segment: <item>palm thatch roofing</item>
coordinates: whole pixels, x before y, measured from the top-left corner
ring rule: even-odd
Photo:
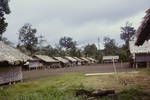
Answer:
[[[129,47],[131,54],[145,53],[150,53],[150,39],[149,41],[145,41],[143,45],[139,46],[136,46],[135,44],[135,40],[129,42]]]
[[[36,55],[33,57],[35,57],[45,62],[51,63],[60,62],[48,56],[44,55]]]
[[[146,12],[146,14],[142,23],[140,27],[138,28],[137,32],[136,36],[137,34],[137,40],[135,44],[139,46],[140,45],[142,45],[145,41],[150,39],[150,10],[149,8]]]
[[[81,62],[85,61],[77,57],[75,57],[73,58],[80,62]]]
[[[96,61],[96,60],[90,57],[88,57],[86,58],[92,61]]]
[[[61,57],[55,57],[53,58],[65,64],[69,63],[69,61],[68,60]]]
[[[30,59],[32,59],[32,58],[22,53],[18,50],[10,46],[5,44],[1,41],[0,42],[0,62],[5,62],[5,61],[9,63],[10,64],[14,64],[14,62],[21,61],[21,62],[25,62]]]
[[[83,57],[81,57],[81,59],[87,62],[90,62],[87,58]]]
[[[71,57],[67,56],[65,56],[66,59],[72,62],[77,62],[77,60]]]

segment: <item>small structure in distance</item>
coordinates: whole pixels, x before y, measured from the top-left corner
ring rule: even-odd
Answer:
[[[114,60],[115,63],[119,62],[119,56],[117,55],[113,56],[103,56],[103,63],[113,63]]]

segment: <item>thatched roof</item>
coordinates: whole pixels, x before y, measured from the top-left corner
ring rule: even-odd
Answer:
[[[69,61],[61,57],[54,57],[55,59],[61,62],[67,64],[65,63],[69,63]]]
[[[142,45],[145,41],[150,39],[150,10],[149,8],[146,12],[146,14],[142,23],[140,27],[138,28],[136,36],[137,36],[137,40],[135,44],[139,46],[140,45]]]
[[[83,57],[81,57],[81,59],[87,62],[90,62],[87,58]]]
[[[133,54],[142,53],[150,53],[150,39],[149,41],[145,41],[143,45],[139,46],[136,46],[135,44],[135,40],[131,41],[129,43],[130,52]]]
[[[22,53],[18,50],[10,46],[5,44],[1,41],[0,42],[0,62],[2,62],[6,61],[11,64],[13,64],[15,62],[19,61],[24,62],[30,59],[32,59],[32,58]]]
[[[88,59],[95,62],[96,60],[90,57],[87,57],[87,59]]]
[[[72,62],[77,62],[77,60],[71,57],[67,56],[65,56],[66,59]]]
[[[44,55],[36,55],[33,57],[35,57],[45,62],[53,63],[56,62],[60,62],[48,56]]]
[[[73,58],[80,62],[81,62],[85,61],[77,57],[75,57]]]

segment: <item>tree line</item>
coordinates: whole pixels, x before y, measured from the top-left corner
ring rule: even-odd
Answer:
[[[87,56],[95,58],[101,62],[102,56],[113,55],[119,55],[122,61],[127,61],[129,56],[130,56],[129,47],[129,42],[132,38],[134,35],[136,30],[134,28],[131,23],[128,22],[124,25],[126,26],[121,27],[120,38],[125,41],[125,44],[121,45],[123,46],[118,46],[118,45],[115,40],[109,37],[104,37],[103,41],[104,43],[104,49],[102,50],[97,48],[96,44],[94,43],[85,45],[83,49],[79,48],[78,47],[78,42],[76,41],[71,37],[67,37],[65,36],[60,38],[58,42],[59,43],[54,46],[49,45],[51,44],[43,45],[43,41],[44,42],[48,41],[44,39],[43,36],[38,37],[37,34],[37,29],[35,28],[29,23],[24,24],[19,30],[17,34],[18,34],[19,38],[18,39],[18,43],[16,48],[20,50],[24,53],[31,56],[37,54],[41,54],[51,56],[67,56],[65,55],[72,56],[80,57],[83,56]],[[5,32],[8,25],[8,23],[7,23],[4,15],[6,14],[10,14],[11,12],[8,4],[9,2],[9,0],[1,0],[0,3],[0,40],[4,42],[9,45],[12,44],[7,38],[2,36],[4,32]]]
[[[134,28],[131,23],[127,22],[125,26],[121,28],[120,38],[125,41],[125,44],[121,45],[123,46],[118,46],[118,45],[115,40],[109,37],[104,37],[103,41],[104,45],[104,49],[103,50],[99,50],[96,45],[95,43],[85,45],[83,49],[79,48],[78,47],[78,42],[76,41],[71,37],[67,37],[65,36],[60,38],[57,45],[53,46],[52,47],[49,43],[45,46],[42,45],[43,41],[47,41],[46,40],[41,38],[44,36],[39,37],[35,34],[37,34],[37,29],[33,28],[31,24],[28,23],[22,26],[19,31],[18,33],[19,37],[18,39],[19,41],[17,47],[19,49],[26,54],[31,56],[36,54],[40,54],[52,56],[77,56],[75,57],[87,56],[92,57],[101,61],[103,56],[114,55],[119,55],[121,60],[123,61],[127,61],[130,55],[129,48],[129,42],[132,38],[135,33],[136,30]]]

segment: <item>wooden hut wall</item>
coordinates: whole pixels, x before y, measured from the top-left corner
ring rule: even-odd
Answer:
[[[150,54],[136,54],[135,57],[135,62],[150,62]]]
[[[29,68],[40,68],[44,65],[43,64],[39,62],[41,61],[30,61],[29,64]]]
[[[18,67],[14,66],[4,67],[0,66],[0,84],[4,84],[8,83],[22,80],[22,70],[20,66],[16,66]]]

